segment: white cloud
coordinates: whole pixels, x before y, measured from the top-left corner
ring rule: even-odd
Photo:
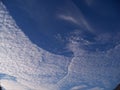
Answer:
[[[28,38],[21,30],[16,24],[12,17],[9,14],[4,5],[0,2],[0,8],[3,8],[1,9],[0,10],[0,17],[2,13],[3,15],[4,13],[4,18],[0,18],[1,23],[0,30],[0,73],[12,76],[16,78],[16,82],[10,80],[6,80],[6,78],[2,78],[5,80],[2,80],[2,85],[9,90],[10,88],[11,90],[13,86],[16,85],[14,90],[18,90],[16,88],[20,88],[22,90],[27,90],[25,87],[25,89],[20,85],[22,85],[31,89],[35,90],[58,90],[56,87],[55,83],[56,83],[62,78],[66,75],[67,71],[67,67],[70,61],[69,58],[62,56],[53,54],[42,49],[37,46],[31,42]],[[53,88],[54,86],[54,89]]]
[[[59,84],[64,86],[64,84],[73,82],[74,83],[83,82],[81,83],[86,83],[93,87],[96,86],[96,87],[91,90],[102,90],[114,88],[113,87],[111,82],[114,82],[114,84],[117,83],[115,84],[119,83],[118,80],[119,78],[120,80],[119,74],[120,76],[119,68],[120,70],[120,54],[119,56],[120,51],[120,47],[119,43],[115,48],[112,48],[107,51],[102,52],[102,51],[90,52],[86,50],[84,50],[81,46],[82,43],[80,42],[76,42],[76,38],[77,39],[81,36],[74,36],[73,34],[73,39],[68,40],[71,42],[68,45],[69,49],[74,53],[74,57],[72,58],[71,62],[68,67],[68,74]],[[105,88],[99,88],[98,89],[99,85],[103,87]],[[87,88],[89,88],[88,86]]]
[[[80,17],[76,16],[77,17],[70,15],[65,14],[62,14],[58,15],[59,18],[74,24],[78,25],[84,29],[86,29],[90,31],[92,31],[92,29],[88,23],[84,18],[82,15]]]
[[[28,88],[22,85],[21,84],[14,81],[8,80],[1,80],[1,84],[4,89],[5,87],[5,90],[30,90]]]
[[[88,86],[85,85],[79,85],[81,86],[76,86],[71,89],[72,90],[79,90],[84,88]]]
[[[92,32],[93,32],[93,30],[91,26],[90,27],[89,23],[84,16],[79,8],[77,7],[76,6],[72,1],[67,1],[67,3],[63,6],[60,8],[61,9],[57,11],[57,16],[58,18],[66,21],[77,25],[81,28],[85,29],[83,30],[88,30]]]
[[[79,23],[74,17],[70,16],[63,15],[59,15],[58,17],[69,22],[76,23],[74,24],[79,24]]]
[[[104,90],[104,88],[95,87],[91,89],[87,89],[90,90]]]

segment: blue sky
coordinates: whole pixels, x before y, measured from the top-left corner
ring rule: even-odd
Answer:
[[[9,1],[6,0],[2,1],[6,3],[6,5],[15,19],[17,23],[23,30],[31,40],[39,46],[40,46],[48,50],[54,51],[56,47],[59,52],[62,48],[63,49],[64,44],[59,41],[55,38],[59,33],[64,35],[64,33],[67,33],[72,28],[69,24],[65,23],[63,25],[63,21],[57,20],[56,18],[56,14],[57,10],[55,9],[59,9],[59,5],[60,7],[62,3],[63,5],[64,0],[62,1],[51,1],[47,0],[43,1],[37,0],[36,1],[32,0],[31,1],[27,0],[22,2],[23,1],[17,0],[13,0]],[[34,4],[32,3],[33,1],[34,3]],[[49,48],[48,46],[49,44]]]
[[[60,1],[52,0],[53,1],[45,0],[23,0],[25,1],[17,0],[4,0],[3,2],[5,3],[9,10],[12,15],[16,21],[18,25],[22,28],[23,32],[30,38],[32,42],[45,49],[49,51],[53,52],[57,54],[70,55],[70,51],[66,50],[66,46],[67,42],[66,38],[70,36],[69,35],[72,31],[78,30],[82,33],[81,37],[95,44],[93,44],[88,46],[85,46],[86,49],[95,51],[97,49],[101,50],[105,50],[114,47],[118,41],[119,35],[117,35],[119,31],[120,25],[119,26],[120,20],[120,15],[119,8],[120,8],[119,4],[120,2],[117,0],[105,0],[107,1],[101,0],[96,0],[98,1],[92,0],[58,0]],[[103,35],[103,34],[107,35],[108,39],[111,39],[104,43],[104,44],[99,41],[95,40],[99,35]],[[118,39],[113,39],[114,35]],[[58,38],[62,39],[63,40],[58,40]],[[63,16],[68,16],[66,17]],[[69,18],[71,17],[72,19]]]

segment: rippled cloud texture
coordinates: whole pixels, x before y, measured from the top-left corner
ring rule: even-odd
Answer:
[[[74,36],[69,38],[68,48],[74,53],[74,57],[71,58],[59,55],[56,55],[44,50],[32,43],[29,39],[21,30],[16,24],[12,17],[9,14],[7,10],[4,5],[0,2],[0,74],[4,75],[0,77],[1,79],[1,85],[7,90],[84,90],[112,90],[114,87],[113,83],[118,84],[120,77],[119,78],[120,72],[119,73],[120,67],[120,47],[119,43],[116,47],[109,50],[105,52],[99,52],[99,51],[91,53],[85,50],[81,49],[81,43],[76,41],[80,38],[73,33],[73,35]],[[61,16],[60,17],[66,20],[70,19],[73,22],[77,22],[75,21],[71,17],[63,16],[65,15]]]

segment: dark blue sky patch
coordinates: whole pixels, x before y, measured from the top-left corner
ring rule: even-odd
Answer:
[[[2,73],[0,73],[0,80],[3,79],[13,80],[16,81],[16,77],[12,76]]]
[[[112,0],[107,1],[107,0],[106,1],[102,0],[96,0],[98,1],[93,0],[93,4],[90,6],[87,5],[84,0],[74,0],[72,1],[76,4],[75,5],[81,10],[85,17],[88,21],[92,27],[94,30],[95,28],[95,31],[99,33],[102,32],[118,32],[117,28],[119,27],[120,19],[120,12],[118,10],[119,5],[118,5],[116,1]]]

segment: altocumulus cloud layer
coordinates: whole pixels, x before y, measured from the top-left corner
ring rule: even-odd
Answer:
[[[4,5],[0,2],[0,65],[1,83],[3,87],[7,90],[113,90],[114,86],[116,86],[112,84],[118,84],[120,81],[120,76],[119,78],[120,72],[119,73],[120,67],[120,55],[119,57],[120,50],[120,46],[119,44],[114,48],[107,50],[109,51],[103,52],[91,52],[91,53],[85,50],[81,49],[81,43],[76,41],[78,41],[79,37],[74,35],[73,34],[72,40],[70,37],[68,47],[74,54],[74,56],[72,59],[67,57],[62,56],[53,54],[42,49],[32,43],[24,34],[16,24],[15,22],[9,14],[7,10]],[[63,16],[59,17],[65,18],[67,18]]]
[[[31,89],[36,90],[57,90],[55,85],[54,84],[56,83],[66,75],[67,71],[67,67],[69,63],[70,62],[68,58],[61,56],[52,54],[38,47],[30,42],[30,41],[23,33],[15,23],[11,16],[9,14],[4,5],[0,2],[0,73],[2,74],[6,74],[5,78],[7,75],[15,77],[16,80],[11,81],[5,80],[1,80],[2,85],[8,90],[11,88],[12,90],[17,87],[23,86],[22,89],[23,90],[27,90]],[[17,90],[19,89],[14,89]],[[8,86],[9,88],[7,88]]]

